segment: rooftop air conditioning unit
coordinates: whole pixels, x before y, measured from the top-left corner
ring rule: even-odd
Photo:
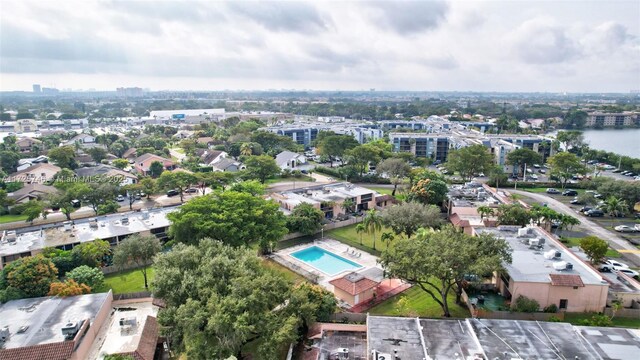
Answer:
[[[137,321],[136,317],[131,317],[127,318],[120,318],[119,323],[120,326],[136,326],[137,322]]]
[[[382,353],[378,353],[376,359],[377,360],[392,360],[393,358],[391,354]]]
[[[79,330],[80,326],[79,322],[74,323],[70,322],[68,322],[61,330],[63,335],[64,335],[67,340],[73,339]]]
[[[72,222],[70,221],[65,221],[63,224],[64,227],[64,231],[71,231],[72,229]]]
[[[518,231],[518,237],[526,237],[529,233],[529,229],[527,228],[519,228]]]
[[[538,246],[539,244],[539,239],[529,239],[529,245],[532,246]]]
[[[560,262],[556,262],[553,264],[553,268],[556,270],[565,270],[567,266],[567,263],[563,261],[558,261]]]
[[[10,335],[9,328],[7,325],[0,330],[0,342],[6,342]]]
[[[566,268],[564,269],[569,270],[573,270],[573,264],[571,263],[566,263]]]
[[[553,259],[555,256],[555,252],[554,250],[550,250],[546,252],[545,251],[544,255],[543,255],[545,259]]]
[[[555,251],[554,256],[554,258],[560,258],[562,257],[562,253],[559,251]]]
[[[16,231],[7,231],[4,239],[9,243],[15,243],[17,239]]]

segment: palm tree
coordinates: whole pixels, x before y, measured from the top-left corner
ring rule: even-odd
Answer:
[[[243,143],[240,148],[240,151],[241,155],[247,156],[251,156],[252,154],[252,149],[249,143]]]
[[[363,221],[364,226],[367,230],[367,233],[371,232],[373,235],[373,249],[376,250],[376,231],[380,231],[382,228],[382,218],[379,214],[377,210],[373,209],[368,211]]]
[[[345,212],[345,214],[352,212],[352,209],[355,204],[355,203],[352,198],[347,198],[349,199],[344,200],[341,206]]]
[[[483,217],[488,217],[494,215],[494,209],[488,206],[480,206],[477,208],[477,212],[479,213],[481,217],[481,221],[485,218]]]
[[[386,242],[386,249],[388,249],[389,245],[390,242],[394,240],[394,235],[390,232],[384,232],[381,236],[381,241]]]
[[[620,199],[613,196],[610,196],[605,202],[603,209],[607,214],[613,217],[617,217],[623,215],[626,211],[628,207],[625,201]]]
[[[364,224],[362,223],[360,223],[356,225],[355,229],[356,233],[360,234],[360,245],[362,245],[362,233],[366,232],[366,228]]]

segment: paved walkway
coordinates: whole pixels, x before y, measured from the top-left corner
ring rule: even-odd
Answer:
[[[582,222],[578,227],[584,230],[591,235],[593,235],[605,240],[610,244],[610,246],[622,254],[625,259],[637,266],[640,266],[640,254],[637,247],[627,241],[616,234],[602,227],[596,223],[583,216],[581,216],[575,211],[565,204],[547,195],[538,193],[534,193],[518,190],[508,189],[509,192],[529,197],[541,202],[547,203],[547,206],[559,212],[576,217]]]

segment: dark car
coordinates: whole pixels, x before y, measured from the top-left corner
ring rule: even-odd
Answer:
[[[559,194],[560,192],[560,191],[554,188],[547,188],[546,191],[546,193],[551,194]]]
[[[196,188],[188,188],[190,189],[186,189],[185,192],[188,193],[197,193],[198,191],[198,189]]]
[[[593,209],[592,207],[588,206],[584,206],[578,210],[580,211],[578,212],[585,213]]]
[[[72,202],[71,203],[74,208],[80,208],[81,206],[81,201],[79,200],[75,199],[70,201]]]
[[[597,209],[593,209],[586,212],[585,215],[591,217],[602,217],[604,216],[604,212],[601,210]]]
[[[569,190],[565,190],[562,194],[564,196],[577,196],[578,194],[579,193],[575,190],[567,189]]]
[[[180,194],[179,193],[177,190],[173,189],[173,190],[166,191],[168,192],[166,193],[168,197],[176,196]]]
[[[570,203],[570,204],[577,205],[581,205],[582,203],[579,199],[575,198],[571,200]]]

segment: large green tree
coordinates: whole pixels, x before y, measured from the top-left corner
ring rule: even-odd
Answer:
[[[405,160],[398,158],[389,158],[382,161],[377,165],[376,170],[377,174],[386,174],[389,178],[394,187],[392,192],[392,196],[395,196],[397,190],[397,186],[403,182],[409,175],[411,171],[411,167]]]
[[[97,267],[102,265],[105,257],[111,253],[111,248],[109,242],[105,240],[97,239],[96,240],[83,243],[75,246],[72,251],[74,258],[75,256],[79,260],[81,264],[86,265],[90,267]]]
[[[383,224],[383,220],[381,216],[379,211],[375,209],[370,209],[366,214],[362,222],[366,229],[367,233],[372,233],[373,237],[373,249],[376,250],[376,233],[381,231]]]
[[[487,234],[471,236],[458,231],[451,226],[447,226],[439,231],[424,231],[414,238],[398,239],[393,248],[383,252],[380,262],[386,270],[389,276],[399,278],[417,286],[431,296],[441,307],[445,318],[450,316],[448,297],[449,293],[461,294],[464,279],[470,275],[484,276],[501,269],[504,262],[511,263],[511,249],[506,241]]]
[[[447,197],[448,191],[448,187],[442,175],[432,171],[424,170],[413,179],[413,185],[410,190],[410,199],[414,199],[423,203],[441,206]]]
[[[299,232],[305,235],[315,234],[321,228],[324,217],[324,213],[320,210],[307,203],[301,203],[295,207],[291,213],[287,218],[287,227],[290,232]]]
[[[497,217],[497,221],[499,225],[518,225],[524,227],[530,223],[532,219],[532,215],[530,211],[523,206],[517,203],[515,204],[503,204],[498,207],[496,211]]]
[[[74,169],[77,165],[75,159],[75,150],[73,146],[63,146],[51,148],[48,153],[48,157],[58,166],[62,168]]]
[[[339,135],[332,132],[320,132],[316,139],[316,147],[318,154],[323,155],[328,157],[330,162],[330,167],[333,167],[333,163],[338,157],[344,165],[344,156],[346,151],[359,145],[358,141],[349,135]]]
[[[582,131],[571,130],[569,131],[559,131],[556,136],[557,141],[559,141],[565,151],[569,151],[574,153],[579,152],[586,146],[583,133]]]
[[[103,285],[104,279],[104,274],[100,268],[94,267],[90,267],[86,265],[82,265],[66,273],[66,278],[74,280],[79,284],[84,284],[88,286],[93,290],[98,289]]]
[[[195,198],[181,206],[179,210],[170,213],[168,217],[172,222],[169,232],[176,241],[193,244],[206,237],[216,239],[233,246],[246,246],[257,241],[263,250],[267,250],[287,233],[285,217],[276,203],[248,193],[232,191],[217,191],[211,194]]]
[[[511,151],[507,155],[506,163],[513,166],[518,169],[518,174],[524,174],[525,170],[525,166],[532,168],[534,164],[539,164],[542,159],[541,155],[533,150],[526,148],[522,148]]]
[[[345,151],[344,155],[347,161],[349,166],[353,167],[356,170],[360,177],[362,177],[364,173],[368,168],[369,164],[374,164],[378,162],[381,158],[382,152],[378,147],[366,145],[359,145],[351,149]]]
[[[443,221],[440,210],[437,206],[424,204],[416,202],[407,202],[392,206],[385,209],[381,213],[383,224],[393,229],[396,235],[404,234],[408,237],[412,237],[419,228],[430,228],[439,227]]]
[[[224,359],[234,355],[241,360],[250,352],[253,359],[277,359],[280,352],[298,339],[298,333],[317,319],[326,318],[333,310],[335,303],[330,295],[323,290],[308,285],[294,286],[279,273],[267,270],[262,263],[249,249],[232,247],[206,238],[195,245],[177,244],[171,252],[158,256],[155,265],[155,277],[152,283],[155,295],[165,300],[167,306],[159,312],[158,319],[163,328],[163,333],[171,339],[173,348],[194,359]]]
[[[489,173],[493,165],[493,157],[488,148],[480,144],[478,144],[451,151],[447,156],[447,162],[445,166],[449,171],[458,172],[464,180],[470,180],[479,173]]]
[[[122,268],[133,265],[141,272],[143,276],[145,289],[148,289],[148,269],[155,255],[161,251],[161,244],[159,239],[152,235],[146,235],[134,234],[123,240],[119,244],[115,249],[113,257],[113,262],[116,267]]]
[[[547,160],[550,167],[550,175],[557,177],[560,181],[563,189],[565,188],[566,184],[574,175],[581,174],[585,174],[587,170],[580,160],[575,154],[567,152],[561,152],[552,156]]]
[[[263,184],[267,178],[274,177],[280,173],[280,169],[273,158],[267,155],[261,155],[259,156],[252,156],[248,157],[245,161],[246,169],[250,177],[258,180]]]
[[[160,176],[157,181],[157,187],[167,190],[178,190],[180,197],[180,201],[183,202],[184,196],[184,191],[190,187],[198,182],[198,177],[191,173],[183,171],[164,171]]]
[[[609,247],[606,241],[595,236],[588,236],[580,239],[580,247],[588,257],[592,264],[597,265],[603,260],[604,260]]]

